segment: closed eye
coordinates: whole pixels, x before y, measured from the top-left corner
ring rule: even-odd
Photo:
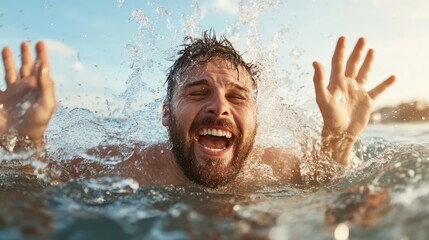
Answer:
[[[193,91],[195,92],[190,92],[188,95],[189,97],[194,98],[203,98],[209,94],[208,91]]]
[[[247,101],[247,97],[242,95],[236,94],[231,94],[233,95],[228,95],[227,97],[229,100],[230,101],[234,103],[241,103]]]

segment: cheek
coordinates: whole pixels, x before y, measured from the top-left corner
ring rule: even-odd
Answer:
[[[242,129],[245,131],[250,131],[248,132],[254,131],[252,130],[256,128],[256,122],[257,124],[256,117],[256,113],[252,108],[249,108],[245,109],[240,110],[242,111],[237,111],[237,120],[240,124]]]
[[[189,129],[197,113],[197,107],[189,105],[184,103],[178,102],[179,103],[174,106],[173,115],[173,121],[176,121],[176,125],[178,125],[186,130]]]

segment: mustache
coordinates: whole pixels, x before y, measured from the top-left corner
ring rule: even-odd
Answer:
[[[192,123],[191,127],[191,131],[193,132],[200,128],[205,127],[218,127],[224,129],[225,129],[231,132],[236,136],[240,136],[242,134],[241,133],[237,126],[230,119],[224,118],[218,118],[214,116],[204,116],[204,117],[197,119]]]

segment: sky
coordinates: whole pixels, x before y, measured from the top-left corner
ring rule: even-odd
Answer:
[[[42,0],[27,1],[23,0],[6,1],[2,0],[0,4],[0,46],[10,46],[18,56],[19,44],[24,40],[34,45],[37,41],[44,41],[48,48],[51,64],[51,75],[55,82],[57,96],[61,106],[69,108],[82,107],[101,112],[111,112],[134,104],[138,108],[141,103],[163,95],[163,82],[176,46],[180,45],[184,35],[199,36],[203,30],[212,29],[219,35],[228,35],[233,43],[248,59],[265,61],[282,81],[277,91],[287,99],[302,99],[313,101],[312,71],[311,63],[316,60],[322,63],[327,73],[336,41],[339,36],[346,36],[349,51],[360,36],[366,37],[368,46],[376,51],[376,58],[368,84],[369,89],[392,74],[396,75],[398,81],[375,101],[375,107],[389,106],[420,99],[429,101],[427,72],[429,68],[429,14],[429,1],[425,0],[266,0],[182,0],[178,1],[164,0],[72,0],[66,1]],[[297,105],[301,101],[291,100]]]

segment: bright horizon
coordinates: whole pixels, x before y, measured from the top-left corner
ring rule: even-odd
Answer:
[[[151,59],[155,59],[153,71],[145,71],[141,77],[163,82],[169,62],[164,60],[173,54],[172,52],[164,53],[181,43],[179,36],[184,33],[199,36],[203,29],[214,29],[218,36],[226,32],[226,26],[239,18],[238,13],[244,10],[239,11],[239,0],[206,0],[196,1],[199,7],[191,7],[192,1],[173,2],[165,0],[143,2],[134,0],[116,1],[92,1],[76,0],[59,3],[51,0],[41,2],[17,0],[2,3],[0,9],[0,46],[11,46],[17,56],[20,42],[29,41],[33,44],[41,39],[47,44],[52,66],[52,76],[56,83],[56,92],[61,105],[72,107],[85,107],[90,109],[105,108],[106,101],[116,101],[111,97],[120,95],[129,87],[126,82],[133,72],[129,65],[140,63],[142,55],[131,56],[131,45],[136,46],[142,38],[135,35],[141,26],[146,26],[145,35],[146,43],[145,48],[154,47],[159,49],[144,52],[150,65]],[[359,36],[367,37],[367,46],[376,49],[376,60],[369,80],[368,89],[393,74],[397,76],[397,83],[376,100],[375,108],[389,106],[420,99],[428,101],[426,72],[429,67],[429,61],[424,60],[429,54],[429,2],[422,0],[416,0],[411,3],[404,0],[339,0],[334,2],[329,0],[287,1],[274,0],[268,1],[248,1],[242,1],[242,6],[255,6],[265,3],[272,3],[272,7],[262,11],[256,22],[263,46],[270,50],[276,32],[284,31],[283,38],[278,47],[279,60],[275,67],[278,76],[283,77],[285,73],[297,87],[303,86],[305,98],[314,99],[312,81],[312,61],[316,60],[322,63],[329,74],[330,60],[337,38],[342,35],[347,36],[349,52]],[[242,51],[251,56],[244,41],[251,22],[240,28],[241,42],[236,45]],[[132,20],[133,13],[141,21]]]

